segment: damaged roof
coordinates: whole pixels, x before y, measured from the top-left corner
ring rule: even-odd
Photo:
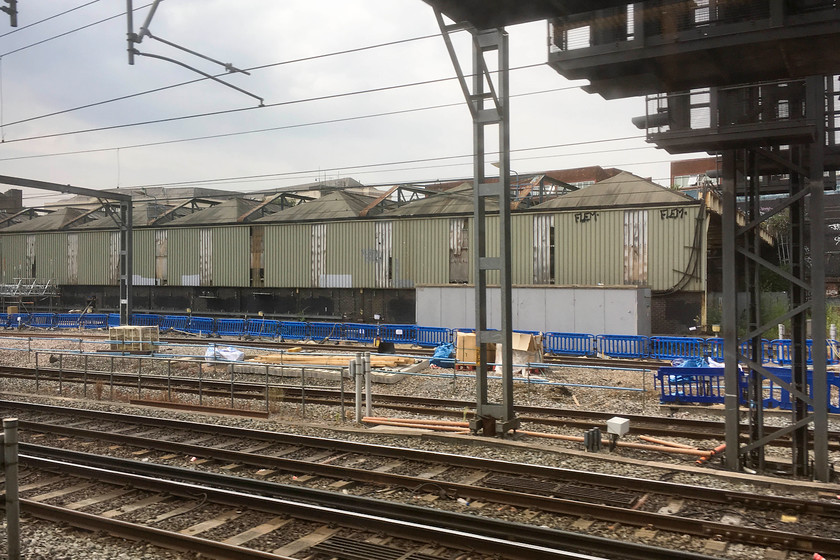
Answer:
[[[261,201],[245,198],[234,198],[195,212],[190,213],[181,217],[172,220],[168,225],[207,225],[237,223],[241,217],[250,212],[262,204]],[[272,208],[271,206],[263,208],[263,212],[271,212]],[[276,206],[274,211],[279,211],[280,207]]]
[[[3,233],[11,232],[57,231],[62,229],[68,224],[75,221],[84,214],[88,213],[88,209],[83,209],[66,207],[42,216],[39,216],[23,222],[11,225],[2,229]]]
[[[537,209],[592,208],[598,207],[666,205],[694,203],[698,201],[679,192],[668,189],[650,181],[627,172],[622,172],[617,175],[601,181],[584,189],[572,192],[533,207]]]
[[[474,210],[473,188],[471,182],[465,182],[457,187],[431,195],[421,200],[411,202],[393,210],[383,213],[387,216],[400,216],[448,214],[472,214]],[[490,198],[486,203],[487,211],[492,212],[498,211],[498,202]]]
[[[317,199],[299,204],[271,215],[253,221],[258,222],[265,222],[323,220],[350,218],[358,218],[362,212],[378,199],[348,191],[336,191]]]

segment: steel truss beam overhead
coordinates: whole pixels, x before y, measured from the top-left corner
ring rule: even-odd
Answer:
[[[791,145],[787,162],[766,149],[755,147],[723,152],[723,284],[724,292],[723,325],[726,395],[726,461],[728,469],[739,470],[745,466],[760,471],[766,469],[764,446],[781,437],[791,437],[792,476],[828,481],[831,475],[828,457],[827,426],[826,328],[823,225],[824,155],[826,81],[822,76],[806,80],[808,121],[816,128],[812,144]],[[760,258],[760,228],[765,221],[784,209],[789,210],[791,229],[791,268],[787,271]],[[781,379],[777,372],[762,365],[762,334],[788,318],[791,322],[791,359],[790,382]],[[789,198],[780,207],[762,215],[760,209],[762,160],[785,165],[789,183]],[[771,435],[765,435],[763,414],[768,382],[789,392],[792,406],[789,425]],[[780,316],[767,318],[762,315],[760,304],[762,274],[774,273],[790,282],[789,309]],[[746,376],[749,440],[745,446],[740,441],[742,375]],[[738,335],[738,300],[746,296],[748,313],[746,334]],[[747,225],[738,227],[736,201],[739,196],[746,202]],[[810,318],[812,347],[809,353],[807,324]],[[810,445],[809,426],[813,426],[813,450]],[[747,366],[746,375],[739,371],[739,362]],[[744,279],[744,286],[738,286],[738,278]]]
[[[119,251],[120,263],[120,285],[119,308],[121,325],[128,325],[133,307],[132,285],[133,277],[133,230],[132,199],[130,195],[103,191],[29,179],[0,175],[0,183],[4,184],[96,198],[104,205],[105,210],[114,220],[119,230],[120,247]],[[116,201],[120,208],[116,209],[104,202],[106,200]]]
[[[473,120],[474,170],[474,224],[473,229],[475,302],[476,306],[476,345],[478,352],[476,371],[477,411],[469,426],[474,433],[481,432],[486,435],[504,434],[519,427],[519,421],[515,415],[513,401],[511,254],[510,241],[510,191],[509,67],[508,35],[502,28],[478,29],[470,26],[446,24],[440,9],[435,9],[435,14]],[[487,355],[499,343],[502,350],[501,401],[490,402]],[[500,285],[501,313],[499,330],[488,330],[488,273],[497,271]],[[470,33],[472,46],[472,76],[465,76],[450,34],[465,29]],[[499,243],[495,250],[488,245],[486,216],[489,199],[497,200],[499,209]],[[496,127],[498,135],[498,152],[488,153],[486,139],[490,127]],[[498,166],[500,174],[498,182],[488,182],[485,172],[486,165],[492,163]],[[490,73],[487,56],[496,53],[496,72]]]

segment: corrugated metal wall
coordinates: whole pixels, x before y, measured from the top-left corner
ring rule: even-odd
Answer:
[[[376,253],[375,272],[375,286],[378,288],[389,288],[393,286],[393,221],[375,221],[375,249]]]
[[[155,241],[158,230],[150,229],[136,229],[133,233],[133,279],[135,285],[155,285]],[[117,231],[116,247],[117,253],[119,250],[119,234]],[[117,272],[117,281],[118,277],[119,272]]]
[[[35,245],[36,276],[39,278],[53,278],[57,284],[65,284],[68,280],[68,237],[66,233],[49,233],[36,236]]]
[[[76,258],[78,267],[77,272],[78,283],[84,285],[106,285],[112,283],[112,277],[109,267],[111,263],[110,253],[112,232],[102,231],[94,232],[79,232],[77,240],[78,253]]]
[[[336,222],[327,224],[326,265],[322,287],[376,287],[375,278],[376,264],[379,254],[376,248],[375,231],[375,225],[371,222]]]
[[[647,285],[648,281],[648,210],[625,210],[624,215],[624,241],[623,245],[624,259],[624,283],[628,285]]]
[[[541,214],[533,216],[533,284],[551,284],[554,279],[553,269],[554,261],[551,254],[555,250],[552,246],[553,240],[554,214]],[[528,248],[527,244],[521,247]]]
[[[283,225],[268,225],[265,229],[265,286],[270,287],[303,287],[312,286],[312,224],[285,224]]]
[[[13,278],[29,277],[31,272],[27,267],[29,265],[27,255],[27,235],[6,235],[0,238],[0,247],[2,251],[2,278],[3,282],[12,282]]]
[[[394,264],[394,288],[410,288],[417,284],[437,284],[449,282],[449,269],[448,252],[439,248],[449,246],[449,236],[450,218],[433,218],[429,219],[421,219],[399,220],[394,222],[393,260]]]
[[[657,209],[649,210],[649,260],[648,271],[651,288],[655,290],[667,290],[678,284],[683,277],[683,273],[688,267],[695,234],[698,206]],[[702,222],[703,232],[701,239],[700,258],[696,274],[682,290],[705,290],[706,266],[706,232],[708,227],[709,215],[705,214]]]
[[[212,229],[212,277],[213,285],[220,286],[247,287],[250,283],[250,228],[246,226],[238,226],[234,227],[221,227]]]
[[[556,260],[557,266],[556,278],[559,285],[619,285],[623,283],[623,210],[609,211],[564,212],[555,215]]]
[[[168,252],[169,284],[175,286],[198,286],[200,282],[200,268],[199,264],[200,244],[200,236],[199,229],[187,228],[169,229],[168,238]]]
[[[511,223],[512,283],[519,285],[551,283],[551,234],[554,230],[554,283],[558,285],[614,285],[628,283],[646,284],[658,291],[678,285],[691,257],[697,206],[658,209],[576,211],[513,214]],[[265,287],[410,288],[417,284],[445,284],[450,282],[451,225],[462,218],[436,218],[352,221],[312,224],[278,224],[265,226]],[[141,228],[134,231],[134,285],[167,284],[249,287],[251,279],[249,226],[233,225],[209,228]],[[30,276],[33,260],[38,278],[53,278],[57,283],[117,284],[119,237],[115,230],[27,234],[0,234],[3,281]],[[683,289],[702,290],[705,285],[705,234],[697,273]],[[488,256],[498,255],[498,216],[487,219]],[[469,238],[466,250],[469,261],[469,282],[473,282],[473,262],[476,252],[472,246],[473,218],[466,218]],[[488,283],[498,284],[498,273],[489,273]]]

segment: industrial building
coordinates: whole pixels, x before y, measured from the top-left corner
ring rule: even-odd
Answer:
[[[206,315],[264,315],[272,318],[366,322],[414,323],[416,319],[416,287],[472,284],[472,184],[468,181],[430,188],[402,186],[387,190],[364,188],[352,179],[337,184],[307,185],[298,188],[249,194],[187,189],[134,192],[133,278],[135,311],[194,313]],[[719,289],[715,277],[720,205],[711,189],[696,199],[619,170],[583,169],[520,176],[512,190],[513,285],[522,286],[637,286],[651,289],[651,334],[685,333],[689,327],[704,324],[706,291]],[[119,233],[102,206],[80,196],[53,207],[6,212],[0,232],[3,284],[22,277],[50,280],[60,288],[60,298],[30,304],[36,306],[55,305],[55,310],[81,308],[93,296],[101,309],[116,309],[119,299]],[[607,177],[581,189],[555,178],[565,176],[588,182],[599,175]],[[489,236],[498,238],[498,222],[490,217]]]

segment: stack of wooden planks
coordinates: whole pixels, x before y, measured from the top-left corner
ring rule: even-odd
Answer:
[[[354,355],[324,355],[292,354],[287,353],[283,354],[275,354],[261,355],[247,361],[256,362],[266,364],[289,365],[298,365],[347,366],[349,361],[353,359]],[[415,360],[411,358],[391,355],[379,354],[371,354],[371,368],[393,368],[415,364]]]

